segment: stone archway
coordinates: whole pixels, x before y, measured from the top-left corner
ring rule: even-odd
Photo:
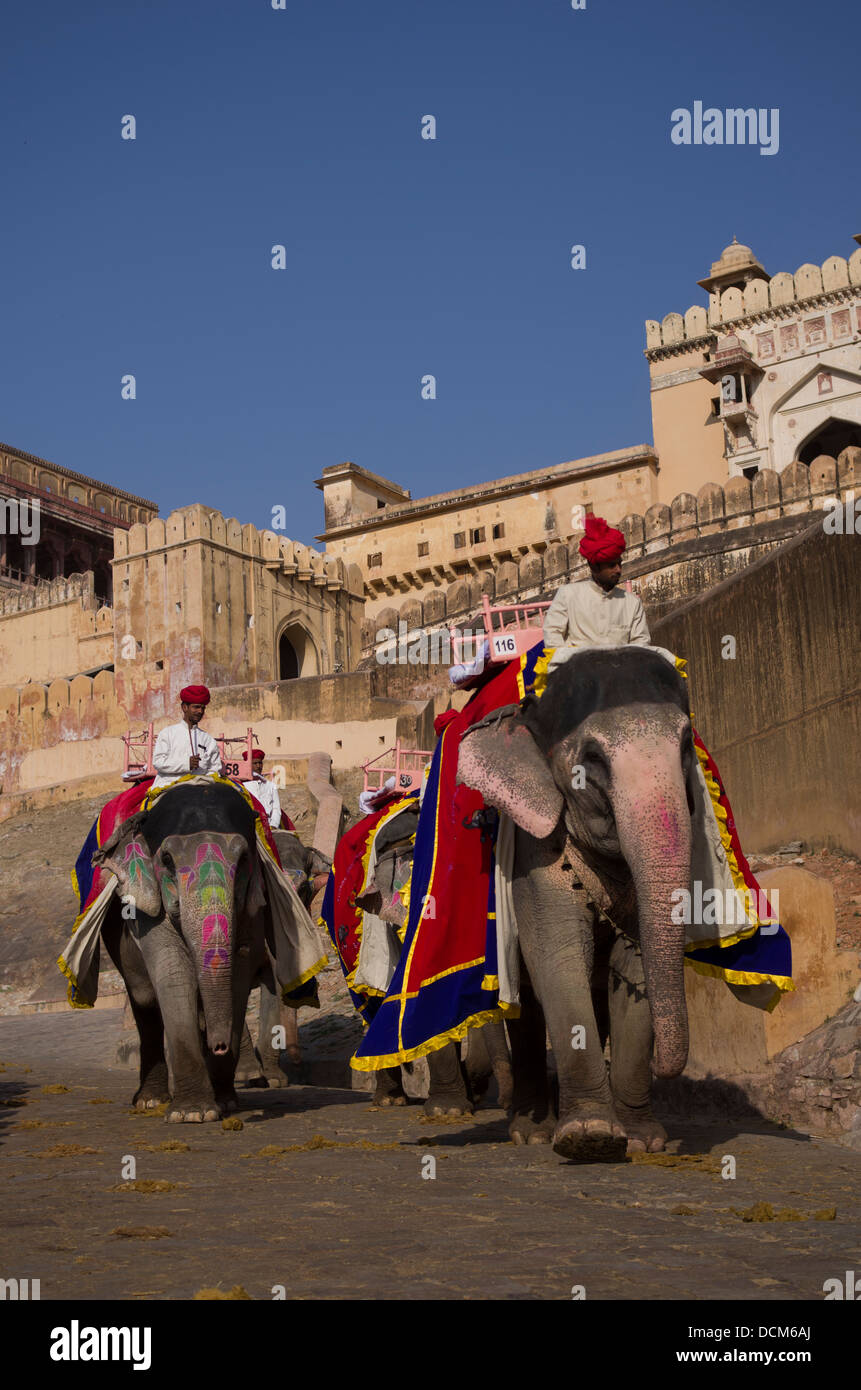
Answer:
[[[306,629],[296,622],[285,626],[279,635],[278,642],[278,680],[290,680],[319,673],[319,664],[315,647]]]
[[[826,421],[813,430],[799,448],[797,458],[808,466],[818,455],[826,455],[836,459],[842,450],[852,446],[861,447],[861,424],[840,418],[829,417]]]

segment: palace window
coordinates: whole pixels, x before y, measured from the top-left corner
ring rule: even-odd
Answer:
[[[382,567],[382,551],[367,555],[367,568]]]
[[[465,533],[454,533],[454,548],[464,548],[466,543]]]
[[[485,527],[480,527],[478,528],[473,528],[470,533],[470,540],[471,546],[485,541]]]
[[[505,524],[500,522],[501,523],[494,524],[492,528],[492,538],[496,540],[504,538],[505,532]]]
[[[419,542],[417,548],[417,553],[419,557],[425,556],[429,555],[429,542]]]

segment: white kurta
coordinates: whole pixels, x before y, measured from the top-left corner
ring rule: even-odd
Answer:
[[[280,800],[276,786],[264,777],[256,775],[242,785],[260,802],[266,812],[271,829],[279,828],[282,814]]]
[[[221,757],[215,740],[198,726],[192,727],[183,720],[162,730],[156,740],[153,756],[153,764],[157,774],[153,787],[160,787],[191,771],[189,761],[192,754],[196,752],[200,760],[197,772],[203,776],[221,771]]]
[[[544,628],[545,645],[554,648],[567,647],[572,648],[634,644],[649,645],[651,640],[642,602],[638,596],[619,585],[607,591],[591,578],[560,587],[545,615]]]

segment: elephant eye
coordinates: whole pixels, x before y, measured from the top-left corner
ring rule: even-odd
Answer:
[[[174,872],[175,868],[175,864],[171,855],[166,852],[162,852],[162,862],[165,869],[169,872]]]

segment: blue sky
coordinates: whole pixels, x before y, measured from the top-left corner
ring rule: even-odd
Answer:
[[[284,12],[261,0],[147,0],[144,4],[6,0],[0,20],[3,191],[0,439],[156,501],[162,513],[196,500],[265,527],[276,504],[288,507],[288,535],[307,542],[322,529],[322,496],[312,484],[324,467],[349,458],[423,495],[652,439],[642,321],[704,300],[696,284],[735,233],[773,273],[852,251],[860,222],[858,161],[860,9],[841,0],[727,0],[591,1],[579,12],[566,0],[287,0]],[[673,146],[671,111],[704,105],[780,108],[780,150],[772,157],[748,147]],[[586,270],[570,269],[569,247],[586,245]],[[420,399],[423,374],[437,377],[437,400]],[[423,115],[437,117],[437,140],[419,138]],[[123,374],[135,374],[137,400],[120,399]],[[271,269],[270,248],[286,245],[287,269]],[[125,114],[137,118],[136,141],[119,138]]]

